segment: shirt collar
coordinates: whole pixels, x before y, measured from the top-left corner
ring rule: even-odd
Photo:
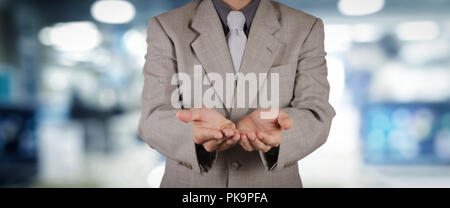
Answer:
[[[260,0],[254,0],[247,5],[247,6],[240,10],[244,15],[246,19],[246,28],[250,28],[253,19],[257,9],[259,5]],[[227,18],[228,14],[233,10],[221,0],[212,0],[214,4],[216,10],[223,24],[227,27]]]

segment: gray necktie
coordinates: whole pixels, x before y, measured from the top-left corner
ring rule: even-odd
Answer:
[[[227,17],[227,22],[229,30],[228,37],[228,45],[232,60],[234,67],[235,73],[238,73],[240,71],[240,67],[242,60],[247,39],[245,34],[243,30],[245,22],[245,18],[244,14],[240,11],[231,11]]]

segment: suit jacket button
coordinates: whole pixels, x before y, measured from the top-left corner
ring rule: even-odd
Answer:
[[[239,169],[241,165],[241,164],[238,163],[240,162],[233,162],[232,164],[232,168],[235,169]]]

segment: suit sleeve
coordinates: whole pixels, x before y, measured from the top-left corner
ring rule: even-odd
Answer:
[[[326,54],[324,50],[324,26],[322,20],[317,18],[308,36],[303,43],[300,56],[299,55],[295,84],[294,95],[289,107],[280,109],[288,114],[293,121],[293,127],[289,130],[283,131],[282,136],[282,140],[279,149],[277,163],[273,166],[273,170],[278,170],[289,167],[296,164],[301,159],[313,152],[325,142],[328,136],[332,119],[336,114],[333,108],[328,102],[330,87],[327,78],[327,67],[325,58]]]
[[[176,161],[181,165],[203,174],[203,169],[198,163],[195,144],[193,140],[193,129],[191,123],[187,124],[180,121],[175,117],[178,110],[173,108],[171,104],[171,95],[174,90],[178,90],[178,86],[171,84],[171,78],[177,71],[177,64],[174,45],[159,22],[156,18],[151,18],[149,22],[147,34],[147,42],[148,46],[145,63],[143,71],[144,77],[144,85],[142,95],[142,112],[139,124],[139,136],[152,148],[156,150],[168,158]]]

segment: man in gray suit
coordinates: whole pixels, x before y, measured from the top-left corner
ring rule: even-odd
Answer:
[[[139,125],[139,134],[143,140],[166,157],[166,167],[161,187],[302,187],[297,162],[315,150],[326,141],[335,112],[328,101],[329,87],[325,57],[323,24],[320,19],[270,0],[198,0],[176,9],[149,19],[147,44],[148,48],[144,70],[145,79],[142,97],[142,113]],[[260,114],[270,111],[258,105],[256,108],[249,106],[238,108],[224,104],[229,102],[214,83],[209,83],[223,103],[223,107],[209,108],[188,105],[195,97],[184,91],[177,98],[181,104],[182,110],[173,107],[173,92],[180,91],[180,82],[175,75],[183,73],[194,77],[194,65],[201,65],[207,77],[214,73],[219,75],[225,79],[226,75],[238,73],[245,75],[253,73],[278,74],[279,79],[278,106],[275,118],[262,118]],[[242,99],[234,93],[233,100]]]

